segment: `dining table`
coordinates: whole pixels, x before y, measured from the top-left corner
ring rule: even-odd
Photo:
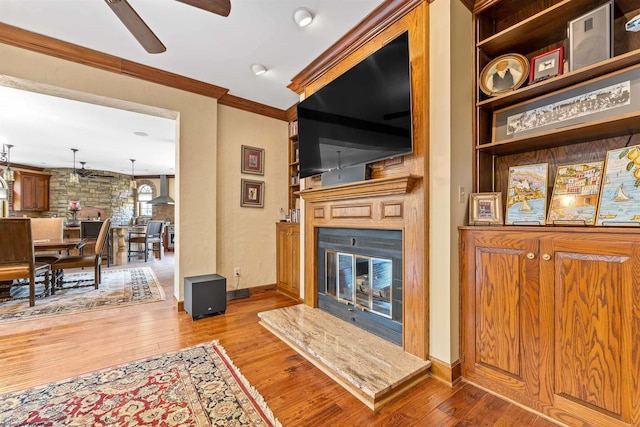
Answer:
[[[65,238],[61,239],[35,239],[33,242],[35,251],[43,251],[80,250],[80,252],[87,242],[87,239],[83,238]]]

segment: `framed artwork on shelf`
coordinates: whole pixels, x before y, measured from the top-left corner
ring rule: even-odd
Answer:
[[[534,57],[530,60],[530,67],[529,78],[530,84],[560,75],[563,73],[563,59],[564,61],[563,53],[564,51],[562,46]]]
[[[613,1],[609,0],[608,2],[573,20],[568,23],[569,63],[569,70],[573,71],[611,58],[613,49],[612,24],[612,19]]]
[[[580,225],[594,225],[603,172],[603,161],[560,166],[558,166],[552,193],[547,220],[547,224]]]
[[[546,163],[527,165],[509,167],[509,172],[507,196],[506,217],[505,223],[511,225],[544,225],[546,218],[547,186],[548,184],[548,164]]]
[[[529,62],[525,56],[513,53],[500,56],[492,60],[484,67],[479,76],[478,83],[481,90],[487,95],[492,96],[518,88],[526,81],[529,73]]]
[[[486,225],[503,224],[502,197],[502,193],[498,192],[489,192],[487,193],[473,193],[470,195],[469,216],[469,225]]]
[[[251,174],[264,175],[264,149],[242,145],[241,150],[242,150],[241,173]]]
[[[633,226],[640,226],[640,144],[608,151],[606,155],[602,187],[598,209],[596,225]]]
[[[580,84],[537,98],[533,101],[517,104],[494,112],[493,117],[492,143],[506,142],[523,138],[529,138],[574,126],[584,126],[634,115],[640,115],[640,65],[636,65],[619,72],[613,73],[594,80],[586,84]]]
[[[244,179],[241,179],[241,207],[252,207],[263,208],[264,204],[264,181],[256,181]]]

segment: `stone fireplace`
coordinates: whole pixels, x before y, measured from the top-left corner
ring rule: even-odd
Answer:
[[[402,232],[398,230],[389,230],[346,228],[323,228],[317,229],[318,308],[391,342],[397,345],[402,345]]]

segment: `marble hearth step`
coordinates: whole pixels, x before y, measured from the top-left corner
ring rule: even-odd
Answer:
[[[426,376],[431,363],[403,351],[402,348],[318,309],[301,304],[259,313],[260,324],[270,331],[350,392],[371,409],[376,409],[403,391],[414,385]]]

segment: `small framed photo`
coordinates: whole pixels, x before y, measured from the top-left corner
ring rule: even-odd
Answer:
[[[529,74],[529,62],[525,56],[518,54],[507,54],[498,57],[490,61],[483,69],[479,77],[478,83],[481,90],[487,95],[492,96],[518,88],[526,81]]]
[[[470,195],[469,216],[469,225],[484,225],[503,224],[502,193],[498,192],[491,192],[487,193],[473,193]]]
[[[612,33],[613,1],[609,0],[604,4],[581,16],[573,20],[568,23],[569,47],[569,70],[573,71],[611,58],[613,49],[612,44],[613,40]]]
[[[242,154],[241,171],[242,173],[251,174],[264,175],[264,149],[242,145]]]
[[[264,204],[264,181],[257,181],[242,179],[241,182],[241,207],[254,207],[263,208]]]
[[[530,83],[534,83],[563,74],[563,69],[564,51],[563,47],[557,48],[532,58],[530,62],[530,71],[529,75]]]

